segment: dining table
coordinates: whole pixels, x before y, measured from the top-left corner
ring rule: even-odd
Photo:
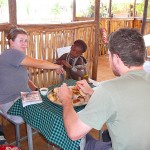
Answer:
[[[47,95],[43,96],[44,95],[41,95],[42,101],[41,103],[29,105],[25,107],[23,107],[21,98],[18,99],[8,111],[8,114],[13,115],[20,116],[23,118],[27,125],[27,129],[28,143],[29,150],[33,150],[32,132],[32,128],[37,130],[43,135],[46,140],[56,145],[62,149],[65,150],[77,150],[80,144],[81,140],[81,139],[74,141],[72,140],[68,137],[64,127],[63,118],[63,110],[61,105],[56,104],[48,99]],[[63,83],[67,83],[68,86],[73,86],[76,84],[76,80],[70,79],[68,80],[64,80]],[[84,109],[85,105],[84,105],[74,107],[74,111],[78,112],[83,109]],[[56,87],[62,86],[62,82],[55,85],[48,87],[48,91],[50,91]]]

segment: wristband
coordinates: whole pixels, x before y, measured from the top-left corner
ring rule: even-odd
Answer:
[[[76,67],[72,67],[72,71],[77,72],[77,68]]]
[[[88,74],[86,74],[85,73],[84,78],[88,77]]]
[[[39,88],[35,88],[35,91],[39,91]]]

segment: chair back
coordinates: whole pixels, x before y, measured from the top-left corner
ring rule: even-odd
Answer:
[[[71,49],[71,46],[67,46],[65,47],[57,48],[56,52],[57,50],[57,58],[61,58],[59,57],[66,53],[69,53]]]
[[[71,48],[71,46],[67,46],[65,47],[57,48],[56,53],[57,51],[57,58],[60,58],[63,54],[68,53],[70,52]],[[66,78],[66,73],[62,74],[61,75],[59,81],[59,82],[63,82]]]
[[[150,34],[145,35],[143,36],[146,48],[146,60],[149,59],[150,59],[149,51],[148,50],[150,47]]]

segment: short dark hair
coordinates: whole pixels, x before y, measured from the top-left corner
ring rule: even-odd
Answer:
[[[83,53],[85,52],[87,48],[87,44],[82,40],[79,39],[75,41],[74,44],[74,45],[78,46],[82,49]]]
[[[9,43],[10,39],[13,41],[15,40],[18,34],[23,34],[27,35],[27,33],[23,28],[19,28],[15,27],[16,28],[11,28],[9,31],[7,37]]]
[[[123,28],[116,31],[111,34],[110,33],[109,39],[108,48],[111,54],[117,54],[126,66],[130,67],[133,66],[139,66],[143,65],[145,58],[146,49],[144,40],[142,34],[140,34],[138,30],[131,28]]]

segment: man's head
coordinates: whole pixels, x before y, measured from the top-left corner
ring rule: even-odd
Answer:
[[[124,29],[120,29],[115,32],[111,34],[110,33],[108,47],[110,55],[111,55],[111,60],[115,56],[119,57],[125,66],[129,68],[134,67],[138,67],[143,65],[145,56],[145,45],[143,37],[136,29],[130,28],[122,28]],[[115,75],[117,75],[116,72]],[[113,67],[115,67],[114,65]],[[114,68],[116,69],[118,68]],[[115,70],[117,71],[119,70]],[[113,71],[114,73],[114,70]]]
[[[72,58],[75,58],[80,56],[86,51],[87,47],[86,43],[82,40],[76,40],[72,46],[71,48],[70,55]]]

